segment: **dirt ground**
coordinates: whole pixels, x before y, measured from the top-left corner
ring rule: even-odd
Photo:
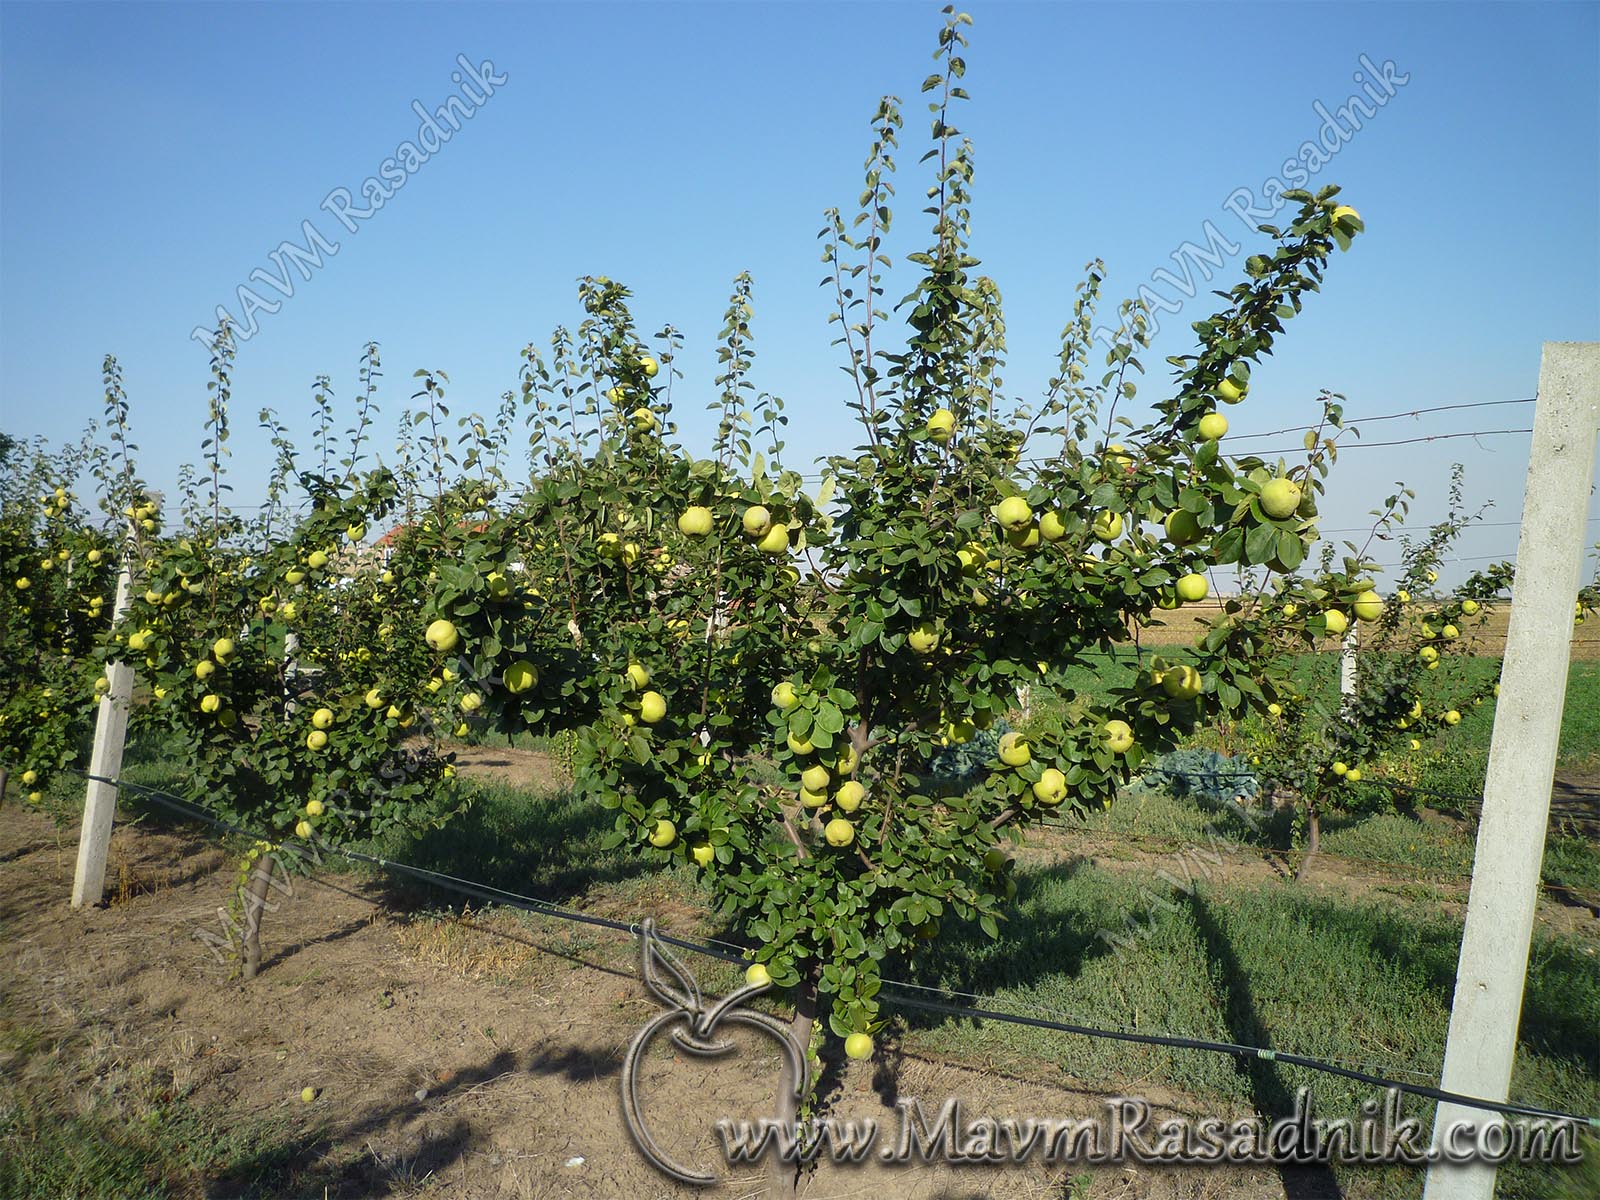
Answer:
[[[465,777],[496,780],[514,787],[542,790],[550,790],[567,782],[568,778],[558,763],[549,754],[514,748],[502,748],[454,742],[449,747],[454,752],[457,770]]]
[[[643,1160],[619,1118],[619,1067],[629,1039],[659,1007],[640,984],[634,946],[624,935],[496,918],[455,922],[411,918],[390,906],[378,881],[302,880],[264,924],[264,971],[251,984],[232,979],[196,931],[217,930],[232,871],[221,852],[201,838],[122,826],[115,835],[110,904],[83,912],[67,905],[76,845],[38,814],[8,806],[0,840],[0,1021],[70,1047],[30,1067],[105,1081],[154,1073],[180,1095],[233,1121],[282,1119],[294,1144],[298,1196],[602,1197],[759,1196],[769,1193],[764,1168],[720,1169],[723,1184],[708,1193],[674,1184]],[[934,1114],[947,1097],[960,1096],[971,1115],[1064,1117],[1100,1115],[1104,1097],[1061,1082],[1020,1080],[885,1049],[875,1063],[853,1064],[828,1086],[832,1116],[872,1118],[897,1131],[893,1101],[915,1096]],[[776,1054],[755,1046],[721,1062],[656,1053],[647,1062],[642,1101],[659,1142],[682,1162],[715,1167],[714,1119],[767,1116],[776,1082]],[[1019,1168],[873,1165],[822,1167],[800,1190],[806,1197],[1068,1197],[1081,1170],[1038,1163]],[[1096,1170],[1093,1197],[1283,1197],[1286,1182],[1276,1171],[1170,1170],[1127,1165]],[[1151,1094],[1158,1116],[1198,1111],[1192,1099]],[[210,1179],[191,1193],[212,1198],[251,1193],[226,1179]],[[1336,1195],[1314,1174],[1288,1182],[1293,1196]],[[684,932],[684,914],[663,910],[658,918]],[[318,1090],[313,1104],[299,1098],[305,1086]]]
[[[645,1161],[620,1118],[620,1068],[629,1040],[659,1008],[640,981],[636,944],[624,934],[501,915],[450,920],[407,912],[380,880],[338,875],[298,880],[264,924],[264,973],[246,985],[215,957],[204,935],[221,933],[233,870],[222,850],[200,835],[120,826],[114,836],[106,906],[79,913],[68,906],[76,832],[58,833],[43,815],[8,804],[0,824],[0,1023],[72,1047],[47,1060],[48,1069],[101,1081],[153,1076],[226,1122],[280,1121],[296,1168],[293,1196],[607,1197],[758,1196],[772,1194],[765,1168],[722,1165],[711,1131],[718,1117],[755,1119],[771,1113],[778,1061],[769,1043],[745,1043],[727,1060],[698,1060],[659,1048],[648,1058],[643,1105],[660,1144],[683,1163],[716,1168],[722,1184],[708,1193],[673,1183]],[[800,1187],[804,1197],[929,1198],[1074,1197],[1074,1180],[1089,1173],[1094,1198],[1311,1198],[1341,1194],[1323,1173],[1120,1166],[1092,1169],[1035,1162],[1019,1168],[873,1164],[819,1167]],[[916,1096],[931,1117],[949,1097],[960,1097],[971,1116],[1076,1118],[1103,1115],[1105,1096],[1065,1080],[1026,1079],[906,1054],[891,1044],[870,1064],[850,1064],[824,1086],[831,1117],[876,1119],[891,1139],[899,1129],[896,1100]],[[1078,832],[1032,838],[1023,858],[1088,857],[1103,869],[1184,872],[1169,853]],[[515,749],[461,748],[462,770],[536,787],[552,785],[559,768],[548,756]],[[1329,856],[1312,868],[1305,886],[1368,898],[1419,882]],[[1288,868],[1246,850],[1207,850],[1207,862],[1188,867],[1226,885],[1265,882]],[[1547,895],[1539,905],[1540,928],[1597,937],[1593,906]],[[655,916],[663,927],[695,937],[697,914],[648,889],[622,917]],[[238,1181],[218,1177],[194,1184],[194,1197],[261,1196]],[[1465,881],[1429,880],[1442,912],[1465,908]],[[1159,1118],[1201,1111],[1193,1097],[1149,1093]],[[1591,805],[1594,779],[1570,779],[1567,801]]]

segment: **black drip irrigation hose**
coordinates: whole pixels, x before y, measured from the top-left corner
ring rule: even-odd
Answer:
[[[622,932],[638,938],[642,933],[642,925],[583,913],[474,881],[467,880],[343,847],[328,846],[326,850],[340,857],[427,881],[439,887],[478,899],[537,914]],[[202,822],[229,833],[262,841],[270,841],[255,832],[215,817],[199,806],[160,790],[135,783],[80,772],[86,780],[103,783],[150,799],[185,817]],[[689,950],[736,963],[745,961],[744,951],[736,947],[720,950],[658,931],[654,934],[658,940]],[[294,847],[286,847],[298,857],[305,857]]]
[[[885,978],[883,986],[898,993],[885,999],[898,1006],[970,1020],[987,1020],[1100,1039],[1218,1054],[1244,1059],[1283,1063],[1431,1100],[1503,1115],[1582,1125],[1600,1132],[1600,1116],[1584,1116],[1505,1101],[1490,1101],[1423,1085],[1403,1082],[1318,1059],[1267,1048],[1163,1034],[1104,1029],[973,1006],[897,994],[916,985]],[[643,925],[580,913],[502,889],[348,849],[325,847],[333,855],[426,880],[441,888],[536,914],[609,929],[638,937]],[[144,796],[184,816],[237,835],[258,838],[258,834],[217,818],[197,805],[156,788],[77,771],[83,778]],[[721,948],[655,931],[654,936],[673,946],[731,963],[744,962],[744,952],[736,947]]]

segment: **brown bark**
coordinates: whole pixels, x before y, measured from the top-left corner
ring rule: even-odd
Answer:
[[[275,856],[264,852],[256,861],[244,888],[243,902],[244,914],[243,944],[242,948],[243,964],[242,971],[244,980],[253,979],[258,973],[261,959],[260,928],[262,914],[266,906]]]
[[[789,1024],[789,1036],[800,1053],[802,1064],[810,1054],[810,1045],[818,1011],[817,976],[812,972],[805,976],[797,992],[795,1014]],[[788,1058],[784,1056],[777,1098],[776,1115],[781,1125],[793,1130],[798,1120],[799,1105],[805,1097],[796,1097],[801,1080],[795,1079]],[[775,1154],[770,1164],[773,1196],[793,1196],[798,1194],[802,1164],[783,1162]]]
[[[1307,841],[1305,851],[1295,875],[1295,882],[1300,882],[1306,875],[1310,865],[1320,848],[1320,819],[1317,806],[1312,803],[1307,805]]]

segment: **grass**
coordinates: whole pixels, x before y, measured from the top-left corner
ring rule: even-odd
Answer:
[[[1548,883],[1600,892],[1600,853],[1592,841],[1578,837],[1552,835],[1547,841],[1542,869],[1543,878]]]
[[[1199,885],[1184,892],[1149,869],[1100,869],[1078,860],[1018,869],[1019,893],[997,940],[951,925],[915,965],[890,964],[886,974],[983,995],[995,1007],[1108,1028],[1128,1028],[1273,1047],[1425,1081],[1438,1078],[1461,932],[1458,919],[1442,914],[1443,883],[1470,873],[1474,841],[1466,823],[1380,810],[1331,814],[1324,825],[1324,850],[1388,870],[1393,882],[1365,900],[1280,883]],[[80,1109],[63,1105],[61,1084],[29,1066],[49,1058],[38,1035],[0,1023],[0,1056],[13,1087],[0,1101],[0,1195],[110,1197],[183,1195],[197,1175],[239,1181],[229,1195],[267,1195],[286,1186],[285,1163],[306,1152],[306,1131],[222,1121],[151,1085]],[[704,896],[689,872],[660,872],[624,850],[600,850],[614,814],[565,791],[544,795],[480,780],[462,780],[473,804],[446,828],[372,847],[386,857],[546,899],[626,916],[662,904],[703,912]],[[908,1012],[904,1039],[913,1048],[1037,1076],[1051,1068],[1100,1090],[1180,1089],[1207,1105],[1237,1112],[1283,1112],[1297,1087],[1309,1086],[1324,1113],[1348,1113],[1371,1094],[1349,1081],[1269,1063]],[[1588,936],[1540,934],[1534,938],[1512,1098],[1581,1113],[1600,1115],[1600,943]],[[1213,837],[1253,852],[1288,849],[1294,832],[1286,815],[1258,812],[1251,820],[1224,806],[1132,790],[1076,827],[1109,839],[1095,854],[1114,859],[1116,846],[1207,847]],[[1560,758],[1568,769],[1592,769],[1600,760],[1600,663],[1572,665]],[[1468,793],[1480,788],[1493,705],[1467,713],[1446,757],[1426,767],[1426,786]],[[1590,839],[1557,833],[1548,840],[1543,874],[1548,882],[1600,890],[1600,851]],[[1513,1166],[1502,1173],[1502,1195],[1520,1198],[1600,1195],[1600,1162],[1584,1176]],[[1096,691],[1130,675],[1128,656],[1107,656],[1072,669],[1072,685]],[[158,754],[133,751],[127,777],[156,788],[181,782]],[[1416,1172],[1364,1172],[1363,1190],[1386,1198],[1417,1195]],[[391,898],[400,905],[438,904],[439,892],[397,882]],[[1300,663],[1306,686],[1331,686],[1331,655]],[[1054,697],[1035,696],[1032,720],[1050,720]],[[1467,669],[1497,670],[1490,659]]]
[[[1439,739],[1415,769],[1414,792],[1364,786],[1363,807],[1324,818],[1325,851],[1395,867],[1410,867],[1447,874],[1470,873],[1475,843],[1470,829],[1419,820],[1414,806],[1423,805],[1466,815],[1482,791],[1494,718],[1493,702],[1468,709],[1450,737]],[[1197,800],[1177,800],[1143,791],[1121,798],[1108,813],[1090,815],[1083,824],[1092,831],[1202,841],[1211,835],[1257,848],[1291,849],[1294,844],[1293,824],[1284,814],[1265,815],[1257,828],[1226,811]],[[1568,678],[1557,767],[1574,773],[1600,772],[1600,661],[1573,661]],[[1574,830],[1553,832],[1547,841],[1543,878],[1549,883],[1600,891],[1600,847]],[[1067,670],[1067,686],[1099,697],[1133,677],[1135,659],[1131,652],[1094,655]],[[1292,665],[1292,675],[1305,694],[1332,693],[1337,685],[1337,655],[1301,655]],[[1487,681],[1500,671],[1500,659],[1471,657],[1453,666],[1469,684]],[[1026,728],[1058,722],[1062,703],[1055,695],[1035,694]],[[1202,730],[1194,738],[1195,744],[1234,752],[1246,741],[1243,733]],[[1157,647],[1156,651],[1176,660],[1184,656],[1183,647]]]
[[[1279,832],[1274,817],[1257,809],[1241,809],[1197,799],[1174,797],[1164,790],[1126,789],[1107,809],[1064,817],[1070,827],[1101,834],[1184,843],[1204,843],[1213,836],[1245,846],[1276,847],[1286,835]]]
[[[1384,898],[1356,901],[1282,884],[1225,888],[1203,884],[1187,897],[1149,873],[1098,870],[1075,861],[1019,872],[1019,898],[997,942],[971,929],[950,928],[914,968],[893,964],[887,973],[995,998],[997,1007],[1103,1027],[1150,1030],[1269,1046],[1426,1082],[1438,1078],[1460,937],[1459,922],[1439,915],[1442,887],[1407,871],[1466,877],[1474,846],[1459,823],[1381,812],[1336,815],[1327,822],[1326,850],[1399,869]],[[1307,1086],[1325,1113],[1353,1112],[1371,1092],[1334,1077],[1192,1051],[1103,1041],[1008,1025],[932,1018],[910,1012],[906,1040],[913,1048],[1037,1076],[1041,1063],[1101,1089],[1175,1088],[1234,1111],[1285,1112],[1296,1088]],[[677,904],[693,907],[702,897],[688,876],[647,877],[630,856],[597,850],[612,815],[563,793],[541,799],[493,786],[483,788],[468,818],[420,843],[431,866],[557,897],[581,894],[618,912],[674,892]],[[1588,939],[1539,936],[1534,945],[1513,1097],[1570,1111],[1600,1112],[1600,971]],[[1248,822],[1230,810],[1156,793],[1130,794],[1080,823],[1085,832],[1159,838],[1174,846],[1204,845],[1210,834],[1255,849],[1287,846],[1288,829],[1280,816]],[[1569,882],[1594,878],[1600,856],[1582,839],[1552,838],[1546,873]],[[1505,1171],[1505,1196],[1543,1196],[1571,1180],[1516,1166]],[[1381,1195],[1415,1195],[1417,1175],[1399,1170],[1362,1176]],[[1431,1120],[1431,1106],[1416,1103],[1411,1111]]]
[[[1568,765],[1600,769],[1600,662],[1588,661],[1571,663],[1559,752],[1560,760]]]
[[[225,1191],[204,1193],[266,1198],[292,1194],[322,1194],[320,1179],[313,1190],[297,1188],[295,1163],[309,1161],[318,1133],[291,1129],[288,1119],[245,1119],[205,1110],[191,1103],[173,1079],[149,1068],[100,1061],[98,1070],[72,1079],[61,1078],[64,1063],[93,1061],[94,1056],[75,1031],[64,1045],[32,1027],[0,1020],[0,1064],[8,1085],[0,1095],[0,1195],[10,1200],[158,1200],[195,1195],[204,1183],[225,1183]]]
[[[1564,705],[1558,753],[1557,767],[1579,772],[1600,772],[1600,662],[1586,661],[1571,663]],[[1449,752],[1430,762],[1419,780],[1419,786],[1446,793],[1470,797],[1481,796],[1494,717],[1494,704],[1488,703],[1463,713],[1463,720],[1449,740]],[[1475,660],[1485,673],[1498,669],[1498,660]]]
[[[1563,713],[1558,766],[1576,770],[1600,769],[1600,661],[1576,661],[1571,664]],[[1420,783],[1426,787],[1467,796],[1480,795],[1495,705],[1487,703],[1467,712],[1449,739],[1450,753],[1429,766]],[[1107,696],[1110,688],[1130,682],[1136,673],[1138,661],[1130,649],[1114,653],[1094,653],[1065,670],[1065,688],[1098,697]],[[1306,695],[1332,695],[1337,685],[1338,657],[1332,653],[1297,656],[1291,665],[1291,677]],[[1500,670],[1500,659],[1482,657],[1465,659],[1450,669],[1472,684],[1493,678]],[[1030,725],[1059,719],[1061,700],[1047,693],[1035,692]],[[1183,647],[1155,647],[1150,651],[1180,662],[1189,656]]]
[[[1425,1082],[1436,1079],[1448,1022],[1460,923],[1438,915],[1439,890],[1401,875],[1390,900],[1351,901],[1284,884],[1224,888],[1202,884],[1188,897],[1154,876],[1060,862],[1019,872],[1018,899],[996,942],[973,929],[950,927],[915,966],[891,963],[887,974],[993,998],[994,1007],[1103,1027],[1158,1031],[1275,1047]],[[1102,1090],[1177,1089],[1232,1112],[1283,1112],[1299,1086],[1309,1086],[1322,1112],[1351,1113],[1370,1092],[1346,1081],[1283,1066],[1240,1065],[1230,1058],[1188,1050],[1132,1045],[995,1023],[943,1020],[907,1011],[910,1048],[1038,1077],[1043,1065]],[[561,895],[586,891],[589,903],[623,916],[664,899],[688,909],[704,899],[689,876],[627,869],[630,859],[596,852],[611,815],[563,794],[541,798],[489,786],[465,823],[425,839],[426,861],[439,869]],[[1513,1097],[1578,1112],[1600,1112],[1600,977],[1592,942],[1544,935],[1535,940]],[[1329,850],[1447,870],[1470,863],[1470,843],[1455,825],[1380,814],[1330,823]],[[1160,794],[1127,797],[1083,823],[1102,832],[1149,834],[1192,845],[1219,815]],[[1563,1179],[1519,1166],[1506,1171],[1505,1196],[1547,1196]],[[1399,1170],[1364,1174],[1365,1187],[1395,1197],[1415,1195],[1418,1176]],[[698,962],[707,983],[725,973]],[[1412,1110],[1427,1121],[1432,1108],[1414,1103]]]
[[[1222,842],[1245,854],[1292,851],[1296,847],[1292,815],[1286,810],[1241,809],[1156,791],[1127,790],[1108,809],[1066,818],[1066,829],[1109,839],[1095,844],[1096,855],[1129,859],[1183,847],[1207,848]],[[1475,850],[1474,832],[1467,823],[1444,818],[1426,819],[1417,811],[1334,812],[1324,818],[1322,852],[1326,857],[1352,859],[1368,868],[1421,873],[1421,881],[1465,882],[1470,878]],[[1541,876],[1547,884],[1583,889],[1600,901],[1600,845],[1588,838],[1552,832],[1547,840]]]
[[[444,827],[411,837],[395,837],[371,848],[370,852],[419,867],[466,878],[498,888],[551,901],[571,900],[600,885],[615,884],[654,870],[648,863],[623,848],[602,851],[600,843],[613,826],[614,813],[592,802],[578,799],[570,790],[542,794],[480,779],[463,780],[458,785],[471,800],[468,809]],[[420,888],[433,889],[396,878],[396,899],[403,902]]]
[[[994,995],[998,1008],[1103,1028],[1128,1028],[1273,1047],[1428,1083],[1436,1077],[1448,1024],[1460,925],[1409,907],[1331,899],[1286,885],[1221,890],[1202,884],[1187,896],[1163,882],[1079,866],[1025,874],[1011,918],[994,942],[972,929],[950,929],[916,973],[917,981]],[[1177,1087],[1232,1111],[1287,1112],[1296,1088],[1309,1087],[1322,1113],[1352,1115],[1371,1090],[1337,1077],[1187,1050],[1132,1045],[1011,1025],[914,1017],[906,1042],[918,1050],[980,1060],[1036,1078],[1042,1065],[1103,1090]],[[1600,1113],[1600,980],[1593,949],[1570,939],[1538,937],[1532,959],[1512,1098],[1586,1114]],[[1506,1173],[1502,1196],[1545,1196],[1553,1184],[1551,1174],[1518,1167]],[[1416,1176],[1397,1171],[1383,1177],[1382,1194],[1415,1195]],[[1409,1110],[1429,1121],[1432,1107],[1413,1101]],[[1125,935],[1120,948],[1105,934]]]
[[[1443,822],[1425,822],[1405,813],[1372,812],[1334,815],[1327,820],[1324,831],[1324,847],[1328,853],[1394,867],[1415,868],[1450,876],[1467,877],[1471,872],[1475,846],[1470,832],[1455,824]]]

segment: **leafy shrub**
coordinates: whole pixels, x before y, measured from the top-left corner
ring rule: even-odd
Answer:
[[[1172,751],[1160,757],[1147,771],[1150,783],[1180,797],[1192,796],[1216,802],[1224,802],[1238,796],[1255,797],[1260,791],[1259,783],[1247,760],[1243,756],[1231,757],[1212,749],[1192,747]]]

